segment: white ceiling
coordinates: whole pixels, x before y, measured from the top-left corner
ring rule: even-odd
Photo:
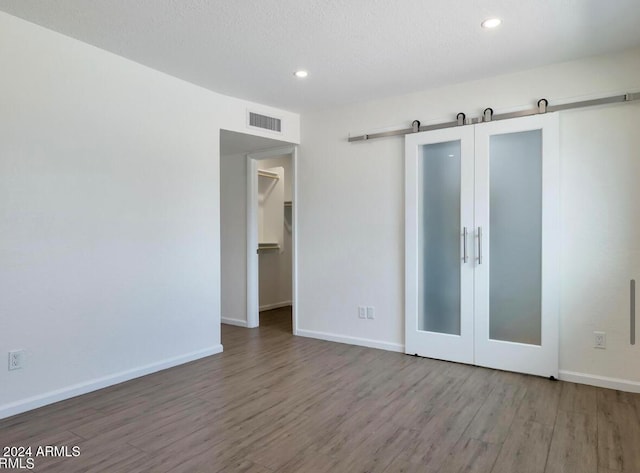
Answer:
[[[465,81],[628,48],[640,44],[640,0],[177,0],[0,0],[0,9],[17,16],[215,91],[294,111],[305,111],[407,93],[445,84]],[[480,28],[480,22],[490,16],[501,16],[504,24],[496,30],[487,31]],[[299,68],[309,69],[310,76],[304,81],[294,78],[292,73]]]

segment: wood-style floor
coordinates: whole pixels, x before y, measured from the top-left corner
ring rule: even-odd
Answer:
[[[292,336],[289,311],[285,309],[263,313],[259,330],[223,326],[224,353],[1,421],[0,446],[78,445],[82,454],[76,458],[36,459],[35,472],[198,472],[411,473],[587,473],[640,472],[640,395],[413,357],[400,354]]]

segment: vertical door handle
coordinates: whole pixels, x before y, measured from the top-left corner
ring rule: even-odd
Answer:
[[[478,237],[478,265],[482,264],[482,228],[478,227],[477,233]]]
[[[635,322],[636,312],[636,286],[635,281],[633,278],[630,282],[630,344],[635,346],[635,340],[636,326]]]
[[[467,227],[463,227],[463,263],[467,263],[468,261],[467,244],[467,240],[468,234]]]

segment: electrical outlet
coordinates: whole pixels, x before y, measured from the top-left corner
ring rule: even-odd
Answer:
[[[604,332],[595,331],[593,332],[594,336],[594,348],[606,349],[606,333]]]
[[[8,362],[8,369],[12,370],[23,369],[24,354],[24,350],[9,351]]]
[[[358,309],[358,317],[361,319],[366,319],[366,308],[363,306],[359,306]]]
[[[371,306],[367,306],[369,307],[366,307],[366,318],[371,320],[375,319],[375,308]]]

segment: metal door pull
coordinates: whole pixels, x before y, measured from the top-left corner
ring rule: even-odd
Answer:
[[[636,294],[635,281],[633,278],[630,282],[630,344],[635,345],[636,324],[635,323],[636,309],[635,304]]]
[[[468,232],[467,227],[463,227],[463,263],[467,263],[468,261],[467,244],[467,240]]]

